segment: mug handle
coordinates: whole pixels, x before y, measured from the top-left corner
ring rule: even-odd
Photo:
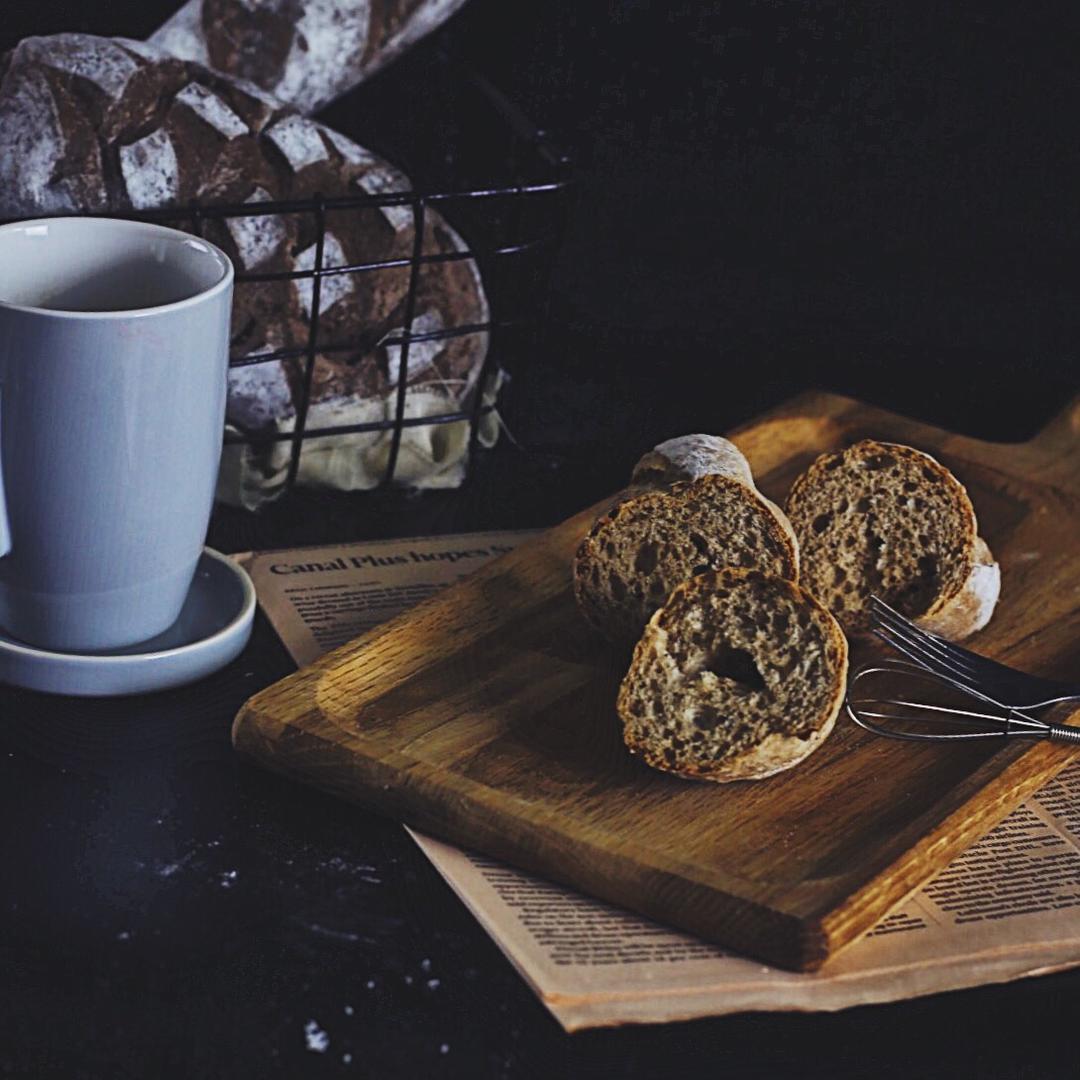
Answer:
[[[10,553],[12,545],[4,488],[2,459],[0,459],[0,558]],[[2,423],[2,397],[3,387],[0,383],[0,423]],[[2,435],[2,428],[0,428],[0,435]]]

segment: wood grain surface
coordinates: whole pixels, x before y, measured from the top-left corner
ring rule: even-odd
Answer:
[[[536,538],[434,598],[253,697],[239,712],[232,732],[235,748],[274,770],[382,811],[426,831],[780,966],[804,970],[817,968],[988,830],[1068,762],[1071,748],[991,741],[934,747],[874,738],[842,718],[825,746],[798,768],[764,781],[720,786],[686,781],[650,770],[625,751],[614,709],[615,691],[628,659],[597,640],[575,611],[570,586],[571,553],[607,499]],[[1028,445],[995,445],[964,438],[840,397],[815,393],[800,396],[732,433],[767,495],[781,503],[792,480],[817,454],[868,436],[908,443],[940,457],[969,488],[984,534],[1003,567],[1002,599],[992,623],[970,643],[978,650],[1036,673],[1063,679],[1080,673],[1080,399]]]

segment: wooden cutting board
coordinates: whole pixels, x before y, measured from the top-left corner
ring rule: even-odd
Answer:
[[[574,610],[569,569],[573,551],[606,500],[530,541],[427,602],[256,695],[240,711],[233,730],[234,746],[272,769],[374,808],[438,836],[786,968],[812,970],[860,935],[1067,763],[1072,748],[992,740],[958,746],[902,743],[868,736],[842,716],[825,746],[798,768],[767,780],[720,786],[686,781],[650,770],[624,750],[613,702],[627,660],[594,638]],[[792,480],[818,454],[866,436],[908,443],[937,455],[968,486],[986,538],[1003,567],[1003,593],[994,621],[971,642],[979,650],[1039,674],[1080,679],[1080,400],[1028,445],[995,445],[967,439],[836,396],[809,393],[744,426],[731,436],[748,457],[765,493],[781,503]]]

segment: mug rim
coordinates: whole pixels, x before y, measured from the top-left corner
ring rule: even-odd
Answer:
[[[0,225],[0,243],[6,233],[19,231],[36,226],[73,223],[77,227],[85,226],[92,230],[105,227],[154,234],[202,247],[215,258],[221,267],[221,277],[204,289],[178,300],[144,307],[90,311],[71,310],[16,303],[0,298],[0,311],[4,310],[48,317],[90,320],[146,317],[181,310],[209,299],[227,290],[233,283],[235,271],[232,261],[220,247],[199,236],[166,226],[127,218],[86,215],[61,215],[15,221]]]

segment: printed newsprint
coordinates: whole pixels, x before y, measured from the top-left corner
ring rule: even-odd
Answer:
[[[868,934],[816,974],[797,974],[773,969],[489,860],[414,833],[416,842],[559,1021],[568,1030],[630,1022],[656,1022],[753,1010],[831,1010],[1013,979],[1080,965],[1080,762],[1065,771]],[[298,664],[303,664],[463,576],[532,535],[524,532],[494,532],[261,553],[240,557],[253,577],[262,607]]]

